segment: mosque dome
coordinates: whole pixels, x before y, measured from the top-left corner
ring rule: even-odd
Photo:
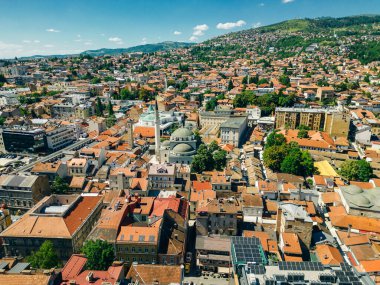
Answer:
[[[177,144],[172,150],[174,153],[179,154],[183,154],[193,152],[194,150],[189,144],[181,143],[182,144]]]
[[[179,128],[172,133],[171,137],[174,138],[184,139],[189,137],[193,136],[193,132],[187,128],[181,127],[183,128]]]

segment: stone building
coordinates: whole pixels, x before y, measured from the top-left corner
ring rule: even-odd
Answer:
[[[297,234],[301,242],[301,246],[304,248],[310,248],[313,226],[313,221],[309,215],[303,207],[294,204],[288,203],[281,203],[279,206],[277,216],[276,229],[279,235],[284,232]]]
[[[214,234],[227,235],[232,236],[237,235],[238,216],[241,216],[242,212],[242,207],[240,202],[235,198],[231,198],[227,199],[214,199],[210,201],[206,200],[200,201],[198,203],[196,221],[196,229],[197,235],[203,235]]]
[[[0,177],[0,202],[8,205],[9,209],[12,214],[21,213],[25,212],[31,208],[37,203],[45,196],[50,194],[50,189],[48,177],[47,176],[27,175],[29,176],[17,175],[4,175]]]
[[[161,225],[161,221],[159,221],[157,225],[153,227],[141,226],[122,226],[118,235],[116,242],[116,255],[117,259],[124,261],[127,265],[131,265],[133,262],[137,262],[140,264],[156,264],[158,261],[158,249]]]
[[[3,240],[6,254],[12,256],[20,256],[24,257],[30,255],[33,251],[37,251],[44,241],[49,240],[52,242],[60,260],[68,260],[73,253],[79,253],[84,242],[98,218],[103,205],[101,196],[62,195],[51,195],[43,199],[18,220],[1,233],[0,236]]]

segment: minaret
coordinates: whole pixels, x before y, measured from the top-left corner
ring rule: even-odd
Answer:
[[[159,164],[161,159],[160,154],[160,121],[158,109],[157,98],[155,101],[155,150],[156,160],[157,160]]]
[[[128,143],[131,149],[133,149],[134,144],[133,133],[133,120],[129,118],[127,120],[127,127],[128,135],[127,137]]]
[[[165,90],[164,91],[166,92],[168,88],[167,83],[167,78],[165,74],[164,84],[165,88],[164,86]]]

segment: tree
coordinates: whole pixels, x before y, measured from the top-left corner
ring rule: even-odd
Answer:
[[[263,154],[263,156],[264,164],[272,170],[278,172],[281,168],[281,164],[285,157],[287,153],[287,149],[286,149],[285,145],[272,145],[274,146],[266,147]]]
[[[105,241],[101,240],[90,240],[85,243],[82,249],[82,253],[85,255],[88,260],[86,265],[89,270],[107,270],[114,260],[114,255],[115,257],[113,245]]]
[[[93,84],[97,84],[101,83],[101,79],[97,77],[95,77],[91,79],[90,83]]]
[[[192,163],[192,167],[191,165],[192,172],[201,173],[204,171],[209,171],[214,169],[214,162],[212,154],[209,150],[205,144],[201,144],[199,148],[198,149],[197,153],[194,157]]]
[[[217,105],[217,101],[216,98],[213,98],[207,102],[206,105],[206,111],[213,111]]]
[[[284,75],[281,75],[279,79],[280,83],[288,87],[290,87],[291,83],[290,85],[290,80],[289,76],[286,75],[286,74],[282,74]]]
[[[56,177],[53,182],[51,189],[51,191],[55,194],[64,194],[68,192],[69,188],[68,182],[67,184],[66,181],[59,176],[56,176]]]
[[[302,153],[300,149],[298,148],[293,148],[285,157],[283,161],[281,162],[280,171],[284,173],[288,173],[296,175],[300,175],[302,172]]]
[[[215,151],[215,153],[213,153],[214,164],[214,168],[219,171],[223,170],[226,166],[227,162],[227,152],[224,150],[220,149],[220,150]]]
[[[339,173],[348,180],[353,181],[359,181],[368,182],[369,180],[373,175],[373,170],[368,162],[364,160],[347,160],[342,163]]]
[[[108,102],[107,109],[108,115],[111,116],[114,114],[113,107],[113,106],[110,100]]]
[[[100,99],[100,97],[97,97],[96,106],[96,115],[100,117],[103,116],[103,105]]]
[[[109,129],[110,128],[115,125],[115,124],[117,121],[117,119],[115,115],[113,114],[107,118],[106,121],[106,125]]]
[[[297,136],[299,138],[309,138],[308,131],[311,129],[307,126],[301,125],[300,124],[299,129]]]
[[[202,144],[202,140],[201,135],[200,136],[199,130],[195,130],[194,132],[194,136],[196,141],[197,148]]]
[[[248,76],[246,76],[242,79],[242,83],[243,85],[248,83]]]
[[[278,134],[275,130],[268,135],[266,143],[266,147],[270,147],[275,145],[280,146],[286,143],[286,139],[284,135],[280,134]]]
[[[213,153],[218,150],[220,150],[220,148],[217,142],[215,140],[213,141],[209,144],[208,149],[209,149],[211,153]]]
[[[57,255],[52,242],[49,240],[47,240],[43,242],[38,251],[34,252],[29,256],[28,255],[27,260],[31,265],[32,267],[42,269],[50,269],[56,267],[60,265],[60,261]]]
[[[233,89],[234,87],[232,80],[230,78],[228,85],[228,89],[227,87],[228,91],[229,91]]]

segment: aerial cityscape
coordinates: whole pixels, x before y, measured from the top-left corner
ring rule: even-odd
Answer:
[[[2,7],[0,49],[0,285],[281,285],[380,285],[380,0],[251,0],[194,0],[88,1],[0,0]]]

